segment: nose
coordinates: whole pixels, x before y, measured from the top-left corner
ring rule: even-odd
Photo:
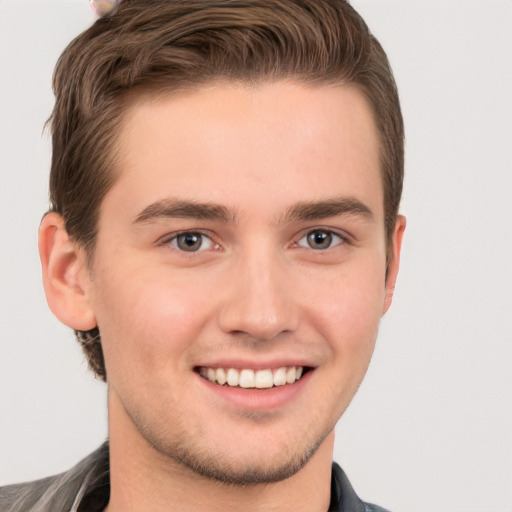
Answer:
[[[226,333],[235,334],[244,334],[258,341],[269,341],[286,332],[293,332],[297,327],[299,320],[299,311],[298,304],[293,292],[292,272],[286,263],[268,251],[260,251],[256,254],[242,258],[232,264],[224,292],[225,299],[220,310],[218,320],[220,328]]]

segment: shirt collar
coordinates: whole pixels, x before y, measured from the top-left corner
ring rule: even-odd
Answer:
[[[107,441],[97,450],[78,465],[74,470],[80,470],[83,474],[82,482],[77,492],[72,506],[68,512],[102,512],[108,504],[110,495],[109,472],[109,446]],[[331,500],[328,512],[365,512],[366,507],[356,494],[345,473],[338,464],[333,463],[332,468],[331,491]]]

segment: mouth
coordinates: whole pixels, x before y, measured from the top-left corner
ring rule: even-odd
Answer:
[[[222,386],[246,389],[267,389],[289,385],[295,383],[311,370],[311,368],[300,366],[295,366],[281,367],[273,369],[259,369],[257,370],[246,368],[239,369],[235,368],[219,368],[205,367],[201,366],[194,369],[200,376],[213,383]]]

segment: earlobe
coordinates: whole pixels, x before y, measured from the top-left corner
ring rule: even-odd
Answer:
[[[49,307],[54,314],[61,322],[75,330],[86,331],[96,327],[96,321],[87,292],[87,284],[90,280],[84,251],[71,240],[66,230],[62,217],[58,214],[53,212],[48,214],[43,218],[39,231],[39,251],[42,267],[43,283]]]
[[[391,305],[397,279],[400,262],[400,256],[403,236],[406,226],[406,219],[403,215],[398,215],[392,239],[392,245],[390,258],[388,266],[385,289],[385,296],[382,314],[385,314]]]

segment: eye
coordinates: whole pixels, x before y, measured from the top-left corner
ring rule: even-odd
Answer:
[[[180,251],[191,252],[196,252],[210,249],[215,247],[214,242],[207,236],[199,232],[182,232],[169,239],[168,242],[172,247]]]
[[[324,250],[341,244],[346,241],[343,237],[328,230],[316,229],[309,232],[300,239],[297,243],[298,246],[318,250]]]

